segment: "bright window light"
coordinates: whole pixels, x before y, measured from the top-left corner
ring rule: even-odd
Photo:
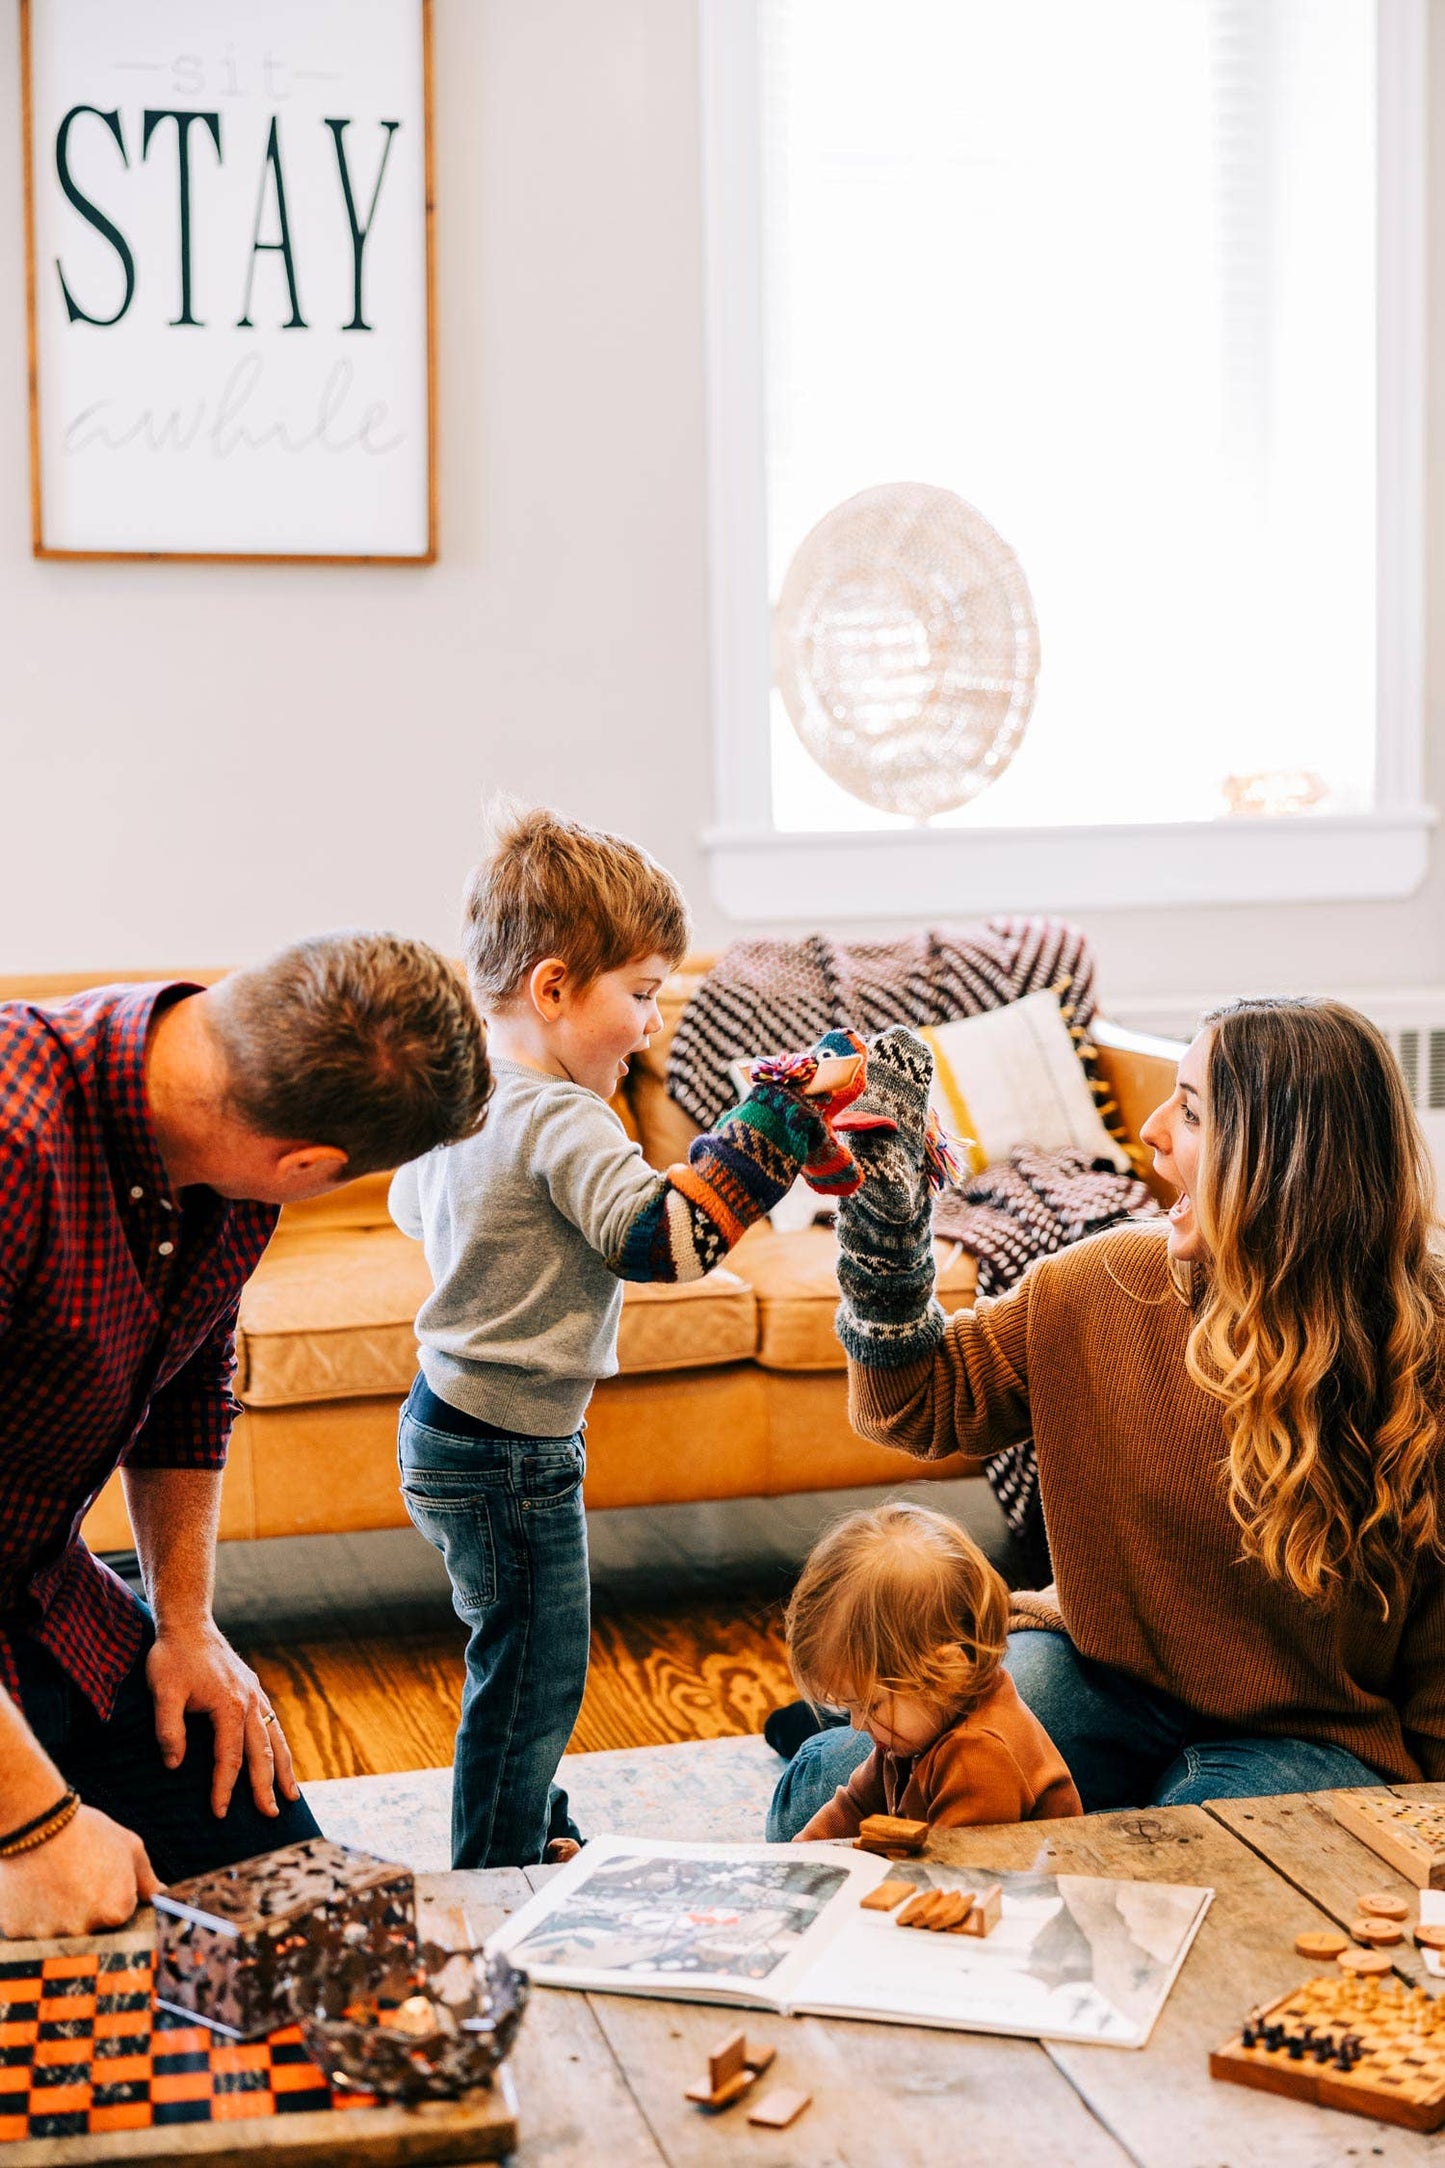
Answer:
[[[1033,719],[1011,768],[977,800],[935,825],[967,827],[1213,820],[1257,813],[1370,811],[1376,763],[1376,12],[1371,0],[762,0],[763,264],[769,579],[775,597],[796,546],[821,515],[862,488],[897,480],[937,483],[976,505],[1022,560],[1039,620],[1042,664]],[[831,783],[803,749],[773,696],[773,823],[782,831],[907,828]]]

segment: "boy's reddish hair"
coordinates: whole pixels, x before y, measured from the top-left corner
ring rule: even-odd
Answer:
[[[654,953],[675,967],[686,953],[690,936],[689,914],[677,882],[643,850],[620,836],[585,827],[544,808],[528,810],[501,804],[492,810],[490,846],[469,877],[464,903],[463,948],[472,989],[481,1008],[493,1008],[517,991],[536,964],[551,956],[560,957],[583,985]]]

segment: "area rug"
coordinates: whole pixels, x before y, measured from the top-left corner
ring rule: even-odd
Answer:
[[[583,1832],[741,1842],[762,1839],[768,1802],[783,1765],[759,1735],[569,1755],[563,1759],[558,1779],[568,1791],[574,1817]],[[452,1771],[448,1767],[385,1775],[317,1781],[304,1786],[305,1795],[327,1837],[412,1867],[415,1872],[443,1871],[450,1866],[449,1820]]]

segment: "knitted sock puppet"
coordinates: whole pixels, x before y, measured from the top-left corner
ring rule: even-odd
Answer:
[[[925,1042],[905,1026],[894,1026],[869,1042],[866,1088],[853,1109],[854,1117],[875,1117],[888,1126],[856,1131],[849,1141],[863,1173],[862,1187],[841,1201],[838,1216],[840,1305],[836,1319],[837,1334],[850,1358],[871,1368],[901,1367],[927,1356],[942,1336],[946,1320],[933,1292],[935,1274],[931,1227],[932,1196],[949,1173],[949,1156],[928,1110],[934,1058]]]
[[[863,1042],[854,1033],[833,1031],[808,1052],[779,1056],[757,1065],[749,1095],[690,1146],[687,1162],[667,1169],[638,1210],[608,1265],[622,1278],[635,1281],[683,1281],[698,1278],[716,1266],[746,1230],[786,1194],[800,1172],[824,1194],[843,1195],[862,1180],[850,1151],[834,1137],[830,1125],[833,1108],[843,1110],[863,1089],[863,1071],[842,1093],[811,1098],[805,1094],[823,1058],[864,1053]]]

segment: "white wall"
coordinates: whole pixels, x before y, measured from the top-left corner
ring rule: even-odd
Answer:
[[[636,835],[677,871],[710,943],[733,932],[711,904],[699,834],[708,818],[703,411],[696,40],[689,0],[436,0],[441,563],[425,569],[38,564],[30,558],[16,0],[2,0],[10,48],[0,70],[0,203],[0,971],[158,968],[239,960],[313,927],[386,923],[448,943],[483,791],[498,785]],[[1438,847],[1426,887],[1400,904],[1084,915],[1101,948],[1109,1006],[1182,987],[1364,986],[1445,981],[1445,876]],[[1429,688],[1434,796],[1445,794],[1445,598],[1431,581]],[[1435,386],[1430,421],[1430,542],[1435,565],[1445,530],[1445,391]],[[1431,236],[1431,351],[1445,357],[1445,214],[1436,209]],[[1445,34],[1432,47],[1433,137],[1445,145]],[[1445,31],[1445,0],[1432,0],[1432,29]]]

